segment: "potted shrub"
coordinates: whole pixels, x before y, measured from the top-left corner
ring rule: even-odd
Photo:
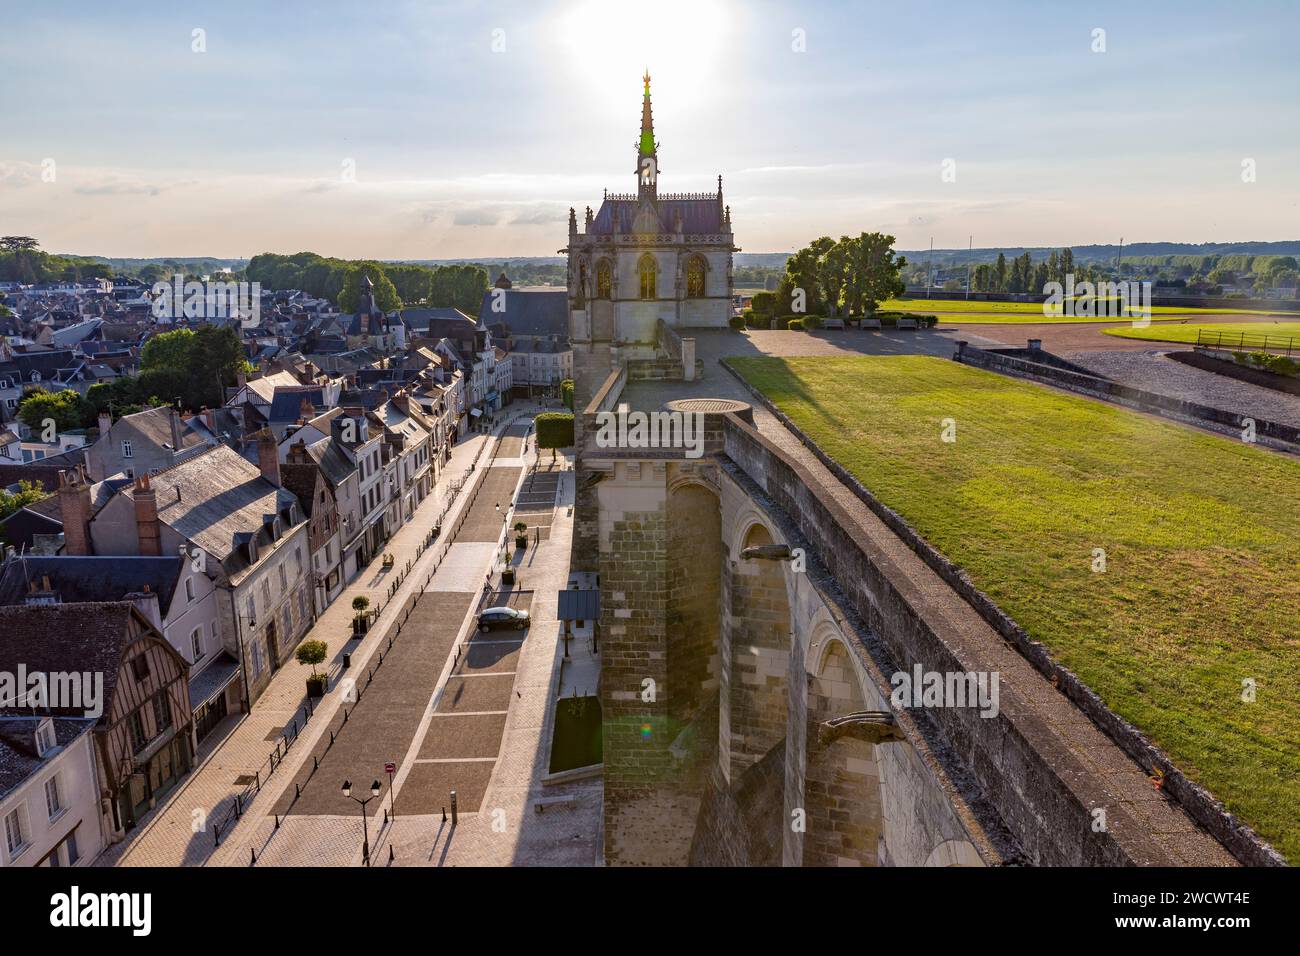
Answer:
[[[522,550],[526,549],[528,543],[526,522],[519,521],[513,526],[516,533],[515,538],[515,544],[517,549]]]
[[[327,644],[319,640],[306,640],[296,650],[296,659],[300,665],[311,665],[312,673],[306,680],[307,693],[310,698],[322,698],[327,688],[328,674],[318,673],[315,668],[325,661],[328,649]]]
[[[508,565],[502,569],[502,584],[513,586],[515,582],[515,569],[511,566]]]
[[[362,594],[353,599],[352,606],[354,611],[353,626],[353,636],[359,636],[367,633],[369,624],[368,608],[370,603],[368,598]]]

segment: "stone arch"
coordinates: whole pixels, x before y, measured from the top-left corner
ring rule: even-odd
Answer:
[[[827,719],[874,708],[875,694],[866,694],[863,684],[865,678],[851,649],[837,629],[828,624],[815,629],[809,648],[806,755],[804,770],[806,829],[803,840],[802,864],[806,866],[873,866],[879,864],[878,851],[883,832],[881,772],[875,744],[846,735],[823,745],[818,736],[818,725]]]
[[[949,839],[941,843],[932,850],[923,865],[929,867],[982,867],[986,865],[970,841]]]

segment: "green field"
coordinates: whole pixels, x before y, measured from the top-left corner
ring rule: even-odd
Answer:
[[[1090,322],[1115,322],[1115,317],[1080,318],[1073,316],[1044,316],[1041,303],[914,299],[890,299],[880,305],[881,310],[895,310],[942,313],[944,323],[975,324],[1069,323]],[[1275,314],[1246,309],[1196,308],[1160,306],[1151,308],[1152,315],[1176,315]],[[946,313],[972,313],[967,315]]]
[[[1266,335],[1281,338],[1294,337],[1300,346],[1300,322],[1194,323],[1183,324],[1173,323],[1158,323],[1145,327],[1119,326],[1102,330],[1107,334],[1121,337],[1163,342],[1196,344],[1200,330],[1225,333],[1225,347],[1231,347],[1236,344],[1227,336],[1245,333],[1247,337],[1245,343],[1247,350],[1254,344],[1258,348],[1259,339],[1251,336]]]
[[[1181,767],[1293,861],[1300,856],[1300,462],[1242,443],[933,357],[733,358],[728,361],[822,447],[955,563],[1023,627],[1093,688],[1111,708],[1146,732]],[[956,421],[956,443],[941,442],[941,422]],[[1095,548],[1106,551],[1106,571],[1092,571]],[[1246,679],[1257,682],[1254,703],[1241,700]]]

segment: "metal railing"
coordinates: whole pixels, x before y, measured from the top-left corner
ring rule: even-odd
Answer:
[[[316,709],[316,702],[308,696],[278,736],[275,748],[253,773],[250,780],[239,790],[222,801],[208,819],[214,846],[220,846],[223,835],[228,835],[268,780],[283,761]],[[389,589],[386,602],[381,602],[371,611],[376,621],[385,606],[396,597],[396,592],[419,558],[437,539],[441,537],[441,551],[434,559],[423,585],[410,596],[401,618],[390,625],[385,650],[379,652],[377,663],[366,672],[364,685],[357,681],[353,710],[373,678],[375,669],[382,666],[386,652],[392,649],[412,611],[425,593],[471,510],[483,482],[484,473],[480,472],[477,480],[473,481],[471,497],[459,513],[450,531],[437,536],[432,528],[418,549],[416,558],[407,562],[396,583]],[[490,446],[492,450],[491,460],[495,460],[503,440],[511,425],[530,412],[516,412],[506,422],[500,434],[480,445],[470,465],[452,491],[438,519],[439,526],[473,475],[480,460]],[[339,729],[348,722],[349,709],[344,705]],[[319,755],[315,755],[308,780],[315,774],[319,764]],[[334,745],[336,730],[330,730],[326,753]],[[301,782],[295,783],[295,794],[290,806],[300,798]],[[279,830],[281,814],[276,813],[274,832]],[[339,666],[331,676],[338,678],[343,672],[343,667]],[[253,849],[250,863],[256,866],[257,852]]]
[[[1288,356],[1295,352],[1300,353],[1300,337],[1243,331],[1239,332],[1202,329],[1198,331],[1196,345],[1201,346],[1243,350],[1281,352]]]

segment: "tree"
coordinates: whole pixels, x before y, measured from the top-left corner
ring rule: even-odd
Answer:
[[[819,314],[824,308],[823,298],[818,278],[818,262],[835,243],[830,237],[822,236],[791,256],[786,262],[786,279],[778,287],[778,314],[789,314],[793,312],[792,301],[796,290],[802,290],[804,298],[804,313]]]
[[[536,430],[536,448],[565,448],[574,445],[574,415],[570,413],[555,413],[549,412],[538,415],[535,420]]]
[[[93,419],[95,412],[93,406],[74,390],[66,389],[53,393],[39,387],[28,392],[19,404],[18,418],[34,431],[43,432],[52,421],[57,432],[62,432],[84,427],[88,420]]]
[[[846,302],[852,315],[875,312],[879,303],[902,293],[906,287],[900,272],[906,265],[906,257],[897,257],[893,247],[896,237],[876,232],[863,233],[850,243],[851,258],[846,291]]]
[[[400,309],[403,303],[392,282],[378,263],[362,263],[348,272],[338,297],[338,304],[341,312],[354,313],[359,311],[363,278],[368,277],[373,284],[374,301],[378,308],[386,313]]]
[[[324,662],[328,652],[328,645],[324,641],[312,639],[305,641],[297,648],[295,656],[300,665],[310,665],[312,669],[312,676],[317,677],[315,667]]]
[[[154,335],[146,342],[141,351],[141,369],[152,369],[168,367],[179,369],[187,367],[195,344],[195,332],[187,327]]]
[[[6,518],[27,505],[48,497],[48,493],[44,491],[42,484],[24,480],[18,482],[18,492],[10,492],[4,488],[0,488],[0,519]]]
[[[1004,253],[999,252],[993,271],[993,277],[994,285],[992,291],[1003,292],[1008,290],[1008,274],[1006,257]]]
[[[853,241],[850,237],[842,236],[839,241],[832,244],[818,260],[816,268],[817,281],[825,301],[825,310],[827,315],[834,315],[838,311],[843,290],[847,282],[850,263],[854,256]]]

